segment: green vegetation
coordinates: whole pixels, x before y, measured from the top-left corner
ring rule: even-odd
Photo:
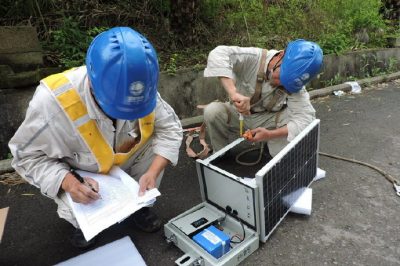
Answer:
[[[365,78],[369,78],[377,76],[389,74],[398,71],[397,64],[398,66],[398,59],[393,57],[389,59],[386,63],[378,60],[374,55],[367,56],[363,55],[361,64],[362,66],[357,76],[348,75],[337,73],[334,77],[330,79],[325,81],[321,81],[321,86],[324,87],[331,86],[343,83],[349,81],[354,81]]]
[[[49,39],[44,42],[44,50],[54,51],[53,56],[48,55],[47,59],[55,62],[59,62],[63,66],[67,68],[78,66],[83,64],[87,48],[94,37],[101,32],[108,28],[102,27],[94,27],[90,29],[81,30],[78,23],[71,17],[65,17],[62,24],[58,29],[49,31]]]
[[[171,55],[169,63],[167,64],[166,71],[169,75],[176,75],[177,67],[178,55],[179,54],[175,53]]]
[[[0,25],[31,25],[36,26],[45,51],[48,64],[69,67],[83,64],[86,50],[93,37],[100,32],[114,26],[130,26],[147,36],[158,51],[161,69],[173,75],[178,68],[198,66],[205,63],[209,51],[219,44],[246,46],[256,46],[270,48],[283,49],[290,40],[301,38],[312,40],[319,43],[326,54],[369,48],[385,47],[387,36],[394,36],[400,33],[398,22],[394,23],[386,19],[391,11],[378,0],[187,0],[183,1],[161,0],[123,0],[119,1],[99,0],[80,1],[76,0],[20,0],[16,1],[4,0],[0,9]]]

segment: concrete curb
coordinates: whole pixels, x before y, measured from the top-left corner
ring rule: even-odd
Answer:
[[[0,160],[0,174],[4,174],[5,173],[14,171],[14,170],[11,166],[11,159],[6,159],[4,160]]]
[[[343,84],[336,85],[315,90],[309,92],[311,100],[312,99],[325,96],[330,95],[335,91],[341,90],[345,92],[351,91],[351,86],[348,84],[343,83]],[[389,81],[400,78],[400,71],[394,73],[360,80],[356,80],[361,87],[365,87],[372,84],[380,83]],[[182,119],[181,121],[183,128],[187,128],[197,126],[201,124],[203,120],[203,115]],[[7,159],[5,160],[0,160],[0,174],[15,171],[11,166],[11,159]]]
[[[345,92],[350,92],[352,87],[348,84],[342,83],[344,84],[340,84],[323,88],[321,89],[313,90],[309,92],[311,100],[312,99],[319,97],[323,97],[329,95],[330,95],[335,91],[341,90]],[[361,87],[365,87],[372,84],[381,83],[400,78],[400,71],[394,73],[380,76],[376,77],[368,78],[356,81]]]
[[[336,85],[327,87],[320,89],[309,91],[310,97],[312,99],[325,96],[330,95],[335,91],[341,90],[345,92],[351,91],[351,85],[343,83]],[[381,83],[400,78],[400,71],[385,75],[355,81],[362,87],[365,87],[372,84]],[[181,121],[183,128],[193,127],[201,124],[203,120],[203,115],[182,119]]]

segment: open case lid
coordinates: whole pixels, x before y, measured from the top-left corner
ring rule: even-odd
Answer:
[[[206,159],[204,160],[197,159],[196,164],[202,198],[206,202],[225,212],[228,205],[232,211],[236,211],[237,215],[236,219],[240,219],[246,225],[256,231],[258,231],[259,227],[258,223],[259,219],[259,209],[258,188],[255,179],[249,180],[239,177],[220,168],[214,165],[213,164],[213,160],[223,155],[229,150],[244,140],[240,138],[233,142]]]
[[[244,140],[242,137],[238,139],[204,160],[196,160],[196,166],[203,200],[223,211],[229,206],[238,213],[238,218],[248,226],[259,233],[260,240],[265,242],[273,231],[279,224],[290,210],[292,206],[302,193],[312,182],[316,174],[318,163],[320,120],[316,119],[308,126],[262,168],[256,174],[254,179],[241,178],[214,165],[212,161],[221,156]]]

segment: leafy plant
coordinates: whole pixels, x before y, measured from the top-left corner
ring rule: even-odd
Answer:
[[[398,21],[386,22],[387,7],[382,7],[382,0],[275,0],[271,1],[251,0],[187,0],[184,5],[179,5],[172,0],[158,0],[84,1],[72,0],[68,1],[56,0],[20,0],[16,1],[4,0],[0,9],[0,25],[32,25],[37,27],[40,39],[44,44],[44,51],[51,55],[51,61],[63,66],[69,67],[82,64],[87,47],[95,34],[109,27],[125,25],[132,27],[142,33],[152,42],[160,57],[160,68],[173,73],[175,68],[205,63],[208,52],[218,45],[231,45],[264,47],[268,49],[284,49],[289,41],[299,38],[311,40],[320,44],[325,54],[335,53],[339,54],[350,50],[374,47],[386,47],[386,36],[397,36],[400,32]],[[197,7],[189,16],[194,24],[187,28],[185,35],[179,34],[176,28],[183,25],[176,22],[176,15],[192,4]],[[181,52],[188,47],[196,53]],[[180,56],[178,61],[173,55],[178,53]]]
[[[397,71],[398,69],[398,59],[394,57],[390,57],[388,62],[387,71],[388,73],[392,73]]]
[[[331,79],[326,81],[325,84],[327,86],[331,86],[339,84],[343,82],[343,78],[341,77],[340,73],[336,73],[338,74],[335,74],[334,78]]]
[[[177,64],[179,55],[177,53],[173,53],[170,58],[169,63],[167,66],[166,71],[169,75],[175,76],[176,74],[177,68]]]
[[[79,22],[75,21],[73,17],[64,18],[62,26],[58,29],[50,32],[49,37],[49,41],[45,43],[45,47],[51,51],[55,51],[58,52],[59,56],[58,60],[61,66],[68,68],[79,66],[84,64],[85,54],[86,56],[86,51],[92,40],[95,36],[106,29],[105,27],[96,27],[84,30],[80,27]]]

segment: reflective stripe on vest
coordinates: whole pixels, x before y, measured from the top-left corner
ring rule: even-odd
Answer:
[[[113,165],[120,165],[127,161],[132,155],[148,141],[152,134],[154,129],[155,112],[154,111],[145,117],[140,119],[139,120],[139,124],[141,136],[140,142],[134,146],[132,148],[128,153],[114,153],[113,148],[109,145],[99,129],[95,121],[89,117],[87,109],[76,89],[74,88],[65,75],[66,72],[52,75],[42,80],[46,86],[52,93],[60,106],[70,120],[72,124],[80,134],[89,149],[96,159],[98,166],[99,172],[106,173],[110,170]]]

